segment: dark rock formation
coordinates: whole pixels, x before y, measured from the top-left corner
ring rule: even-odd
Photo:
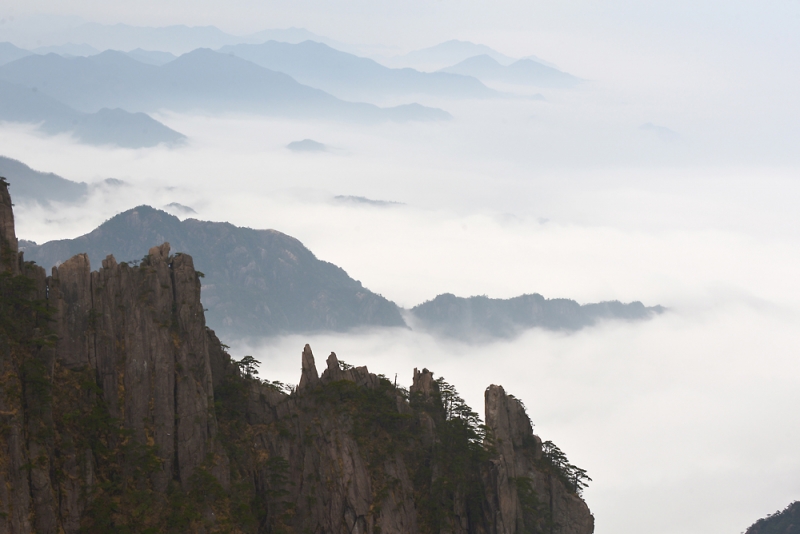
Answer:
[[[531,423],[521,403],[512,396],[506,394],[501,386],[491,385],[486,391],[486,426],[491,429],[496,454],[488,471],[490,498],[497,511],[495,519],[496,532],[524,532],[533,525],[543,531],[552,526],[557,527],[558,532],[574,534],[593,532],[594,521],[585,502],[573,491],[568,491],[568,485],[559,480],[559,473],[552,469],[544,468],[542,442],[533,432]]]
[[[4,272],[23,275],[33,308],[21,308],[8,278],[4,279],[3,385],[4,402],[14,399],[18,404],[2,412],[14,416],[0,456],[6,461],[4,484],[19,502],[0,502],[7,519],[6,532],[31,531],[22,518],[30,513],[35,532],[76,532],[85,518],[99,512],[92,506],[107,497],[116,505],[121,495],[107,495],[109,484],[139,484],[155,494],[165,494],[173,482],[187,491],[193,476],[202,467],[224,487],[228,481],[227,460],[216,439],[217,425],[213,407],[213,390],[209,354],[210,335],[206,330],[200,298],[200,282],[189,255],[169,256],[169,244],[154,247],[138,269],[119,264],[109,255],[99,271],[91,272],[88,257],[83,253],[54,268],[49,278],[41,268],[25,262],[17,252],[7,188],[3,184],[0,212]],[[10,307],[33,313],[30,336],[15,337]],[[15,479],[27,466],[28,485]],[[137,479],[136,472],[144,462],[148,476]]]
[[[761,519],[748,528],[745,534],[800,534],[800,501],[796,501],[788,506],[783,510]]]
[[[10,195],[8,189],[8,184],[4,178],[0,178],[0,266],[4,270],[10,271],[14,275],[19,274],[18,240],[15,233],[13,209]]]
[[[418,327],[448,336],[470,341],[483,341],[501,337],[512,337],[529,328],[538,327],[556,330],[575,330],[592,325],[604,319],[644,320],[663,312],[664,308],[660,306],[646,307],[640,302],[624,303],[613,301],[581,305],[571,299],[546,299],[540,294],[528,294],[508,299],[494,299],[483,296],[463,298],[450,294],[443,294],[410,310],[418,322]]]
[[[87,254],[79,254],[53,269],[50,277],[18,253],[6,182],[0,184],[0,242],[2,246],[0,298],[0,533],[196,532],[297,532],[387,534],[423,533],[482,534],[540,533],[591,534],[594,520],[579,495],[582,486],[562,452],[555,456],[534,434],[522,404],[495,385],[486,390],[486,427],[448,384],[426,369],[415,372],[409,392],[364,368],[345,366],[332,352],[320,376],[310,346],[303,348],[301,381],[296,390],[255,378],[252,359],[232,360],[204,320],[199,277],[190,255],[170,253],[169,243],[152,248],[138,267],[120,264],[110,255],[94,273]]]

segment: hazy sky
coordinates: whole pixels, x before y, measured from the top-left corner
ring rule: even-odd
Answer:
[[[199,218],[280,230],[301,240],[320,258],[338,264],[367,287],[407,307],[445,292],[506,298],[530,291],[587,302],[612,299],[667,305],[671,312],[646,324],[606,324],[570,335],[533,331],[515,340],[471,347],[412,331],[367,331],[344,335],[293,336],[270,340],[224,340],[238,357],[250,353],[263,360],[262,377],[297,382],[302,345],[310,341],[320,365],[331,349],[350,364],[365,364],[408,385],[413,367],[427,366],[453,383],[473,407],[482,411],[483,388],[497,382],[525,401],[538,433],[556,443],[595,479],[585,496],[597,519],[597,534],[737,534],[757,519],[800,498],[800,278],[800,150],[800,62],[800,2],[486,2],[441,0],[434,2],[104,2],[5,1],[0,8],[0,41],[5,28],[65,24],[64,15],[103,23],[216,25],[234,34],[296,25],[341,41],[371,45],[375,54],[399,53],[455,38],[484,43],[514,57],[535,54],[591,82],[577,91],[544,91],[545,101],[515,98],[480,101],[421,100],[449,111],[455,118],[447,123],[359,125],[224,115],[159,113],[156,118],[190,137],[187,147],[129,150],[80,146],[67,136],[44,137],[29,126],[0,124],[0,152],[37,168],[94,185],[87,205],[40,207],[17,203],[18,236],[39,241],[82,235],[122,210],[144,203],[159,207],[175,201],[196,208]],[[355,195],[404,203],[387,209],[336,204],[334,195]],[[300,155],[284,149],[286,144],[306,137],[328,144],[328,153]],[[97,185],[108,176],[128,182],[121,190]],[[25,19],[34,14],[61,17]]]

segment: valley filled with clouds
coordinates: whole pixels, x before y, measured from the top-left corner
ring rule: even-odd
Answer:
[[[351,23],[324,23],[319,12],[304,22],[285,5],[279,10],[285,27],[308,25],[310,32],[256,34],[258,28],[236,28],[219,34],[249,36],[233,41],[213,32],[180,41],[162,36],[163,66],[108,54],[103,60],[135,69],[142,87],[97,83],[89,97],[79,85],[45,88],[23,63],[25,55],[0,66],[0,83],[30,86],[86,115],[110,106],[141,113],[182,138],[126,145],[102,134],[92,142],[71,126],[48,131],[46,118],[0,118],[0,155],[84,185],[81,195],[15,198],[17,235],[38,244],[85,235],[120,212],[145,204],[178,216],[286,233],[372,291],[401,306],[409,328],[374,327],[223,339],[237,359],[249,354],[261,361],[260,377],[297,384],[302,346],[309,342],[320,362],[332,350],[343,360],[409,385],[413,368],[426,367],[453,383],[470,406],[482,413],[484,388],[499,383],[525,403],[538,435],[554,441],[594,479],[585,495],[601,534],[735,533],[799,497],[800,457],[797,452],[800,361],[800,211],[798,104],[793,97],[800,76],[783,68],[795,60],[784,21],[739,31],[749,8],[730,5],[709,32],[729,45],[704,46],[702,17],[687,6],[653,8],[696,16],[678,24],[685,36],[621,3],[597,28],[565,7],[542,14],[552,27],[531,37],[501,16],[460,15],[438,42],[455,38],[486,42],[497,63],[464,64],[459,52],[412,54],[435,44],[438,33],[424,24],[417,42],[387,30],[383,44],[373,29],[347,38]],[[603,320],[577,331],[529,329],[511,337],[477,342],[442,337],[418,327],[408,310],[443,293],[506,299],[529,293],[590,303],[614,300],[667,308],[645,321]],[[208,81],[220,76],[211,63],[180,71],[192,44],[216,50],[201,51],[242,84],[264,84],[249,92],[234,84],[218,92]],[[529,83],[518,72],[532,54],[545,78]],[[613,26],[629,19],[652,29],[653,40],[630,29],[615,35]],[[78,24],[54,30],[35,18],[41,35],[79,36]],[[41,56],[66,68],[76,61],[103,63],[96,54],[85,57]],[[97,24],[90,45],[98,52],[115,34]],[[33,50],[22,29],[0,33]],[[131,26],[176,23],[174,12],[162,22],[127,19]],[[146,43],[126,29],[126,52]],[[287,148],[306,139],[320,144],[307,151]],[[325,34],[313,48],[313,54],[296,45]],[[437,8],[412,4],[436,20]],[[284,43],[253,51],[269,38]],[[363,20],[383,19],[366,7]],[[105,15],[120,21],[119,5]],[[769,5],[774,15],[789,7]]]

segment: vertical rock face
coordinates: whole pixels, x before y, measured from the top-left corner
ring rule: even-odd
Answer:
[[[304,389],[316,386],[319,381],[319,376],[316,367],[314,358],[310,346],[306,343],[302,354],[301,377],[298,387],[298,389]]]
[[[117,506],[134,490],[124,486],[137,485],[136,491],[164,496],[172,484],[188,491],[197,472],[211,472],[224,487],[230,477],[217,466],[228,464],[223,449],[217,445],[209,345],[213,334],[206,330],[200,298],[200,284],[190,256],[170,254],[169,243],[153,248],[137,268],[118,263],[110,255],[99,270],[92,273],[87,255],[81,253],[55,268],[49,278],[41,268],[17,261],[11,202],[5,185],[0,188],[0,234],[5,269],[29,280],[26,291],[40,316],[30,333],[45,338],[31,343],[4,335],[0,342],[0,364],[3,378],[0,406],[7,427],[0,452],[3,466],[0,483],[0,502],[0,532],[77,532],[82,527],[100,527],[99,522],[87,516],[100,514],[93,506],[101,496]]]
[[[95,272],[83,253],[52,269],[51,276],[17,255],[10,198],[4,183],[0,185],[0,229],[4,256],[0,291],[0,533],[202,532],[396,534],[592,534],[593,518],[572,483],[535,434],[522,404],[496,385],[486,391],[486,432],[454,388],[425,369],[415,372],[408,392],[364,367],[347,367],[331,352],[321,376],[309,345],[302,351],[300,383],[296,389],[255,378],[251,360],[233,361],[213,332],[205,327],[199,280],[190,255],[172,254],[168,243],[152,248],[138,267],[119,263],[110,255]]]
[[[42,378],[41,368],[52,360],[52,350],[41,345],[30,348],[29,362],[41,364],[20,366],[20,342],[42,334],[29,303],[32,299],[41,298],[45,290],[43,283],[45,277],[43,269],[22,265],[15,234],[12,204],[5,179],[0,179],[0,327],[0,447],[0,533],[32,532],[41,528],[47,531],[53,526],[53,505],[47,473],[50,459],[45,456],[34,464],[30,458],[38,458],[46,445],[48,436],[42,431],[52,419],[52,414],[42,396],[33,388],[25,387],[31,378],[36,383]],[[42,516],[32,516],[31,511],[38,508],[43,510]]]
[[[576,493],[577,488],[568,488],[570,480],[565,480],[556,466],[543,461],[542,440],[533,433],[531,423],[520,401],[506,393],[501,386],[490,385],[485,392],[485,404],[486,424],[493,438],[495,454],[487,471],[489,483],[487,488],[495,510],[495,528],[498,533],[526,532],[536,528],[545,533],[548,529],[565,534],[582,534],[594,532],[594,519],[585,503]]]
[[[154,489],[165,492],[168,481],[176,478],[185,487],[193,472],[214,450],[212,442],[217,429],[212,407],[213,391],[207,336],[199,297],[200,291],[199,280],[188,255],[169,256],[169,243],[151,249],[139,268],[117,263],[110,255],[98,272],[91,272],[87,255],[78,255],[54,269],[50,280],[50,301],[55,308],[56,356],[58,363],[68,370],[79,372],[85,369],[93,370],[102,391],[102,399],[111,417],[121,420],[137,443],[154,445],[161,468],[153,477]]]
[[[14,225],[14,219],[11,198],[8,189],[8,184],[5,179],[0,177],[0,267],[14,274],[19,274],[18,251],[18,242],[15,234]]]

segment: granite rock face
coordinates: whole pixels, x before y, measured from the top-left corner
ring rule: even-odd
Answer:
[[[563,534],[579,534],[594,531],[594,519],[585,502],[561,480],[557,473],[541,468],[543,457],[542,443],[539,437],[533,434],[532,425],[520,401],[506,394],[502,386],[492,385],[485,391],[485,411],[486,423],[493,435],[496,454],[490,461],[490,466],[487,472],[489,480],[489,495],[497,512],[495,516],[495,525],[497,533],[527,532],[532,526],[544,532],[550,527]],[[544,513],[537,517],[533,517],[534,510],[525,510],[532,505],[540,507]],[[536,503],[525,503],[532,495],[536,496]],[[518,484],[522,480],[527,480],[530,484],[526,487]],[[532,494],[524,495],[532,490]]]
[[[327,359],[325,371],[319,376],[311,349],[307,344],[301,355],[302,371],[300,384],[295,390],[281,391],[266,382],[250,381],[244,411],[248,426],[242,444],[247,443],[249,460],[233,462],[234,478],[255,480],[260,500],[266,505],[265,520],[275,531],[397,534],[413,532],[509,534],[524,533],[592,534],[595,520],[579,494],[543,461],[542,446],[521,403],[497,385],[486,389],[486,437],[479,443],[468,444],[455,438],[465,428],[457,417],[447,415],[442,387],[430,370],[414,370],[412,387],[407,392],[364,367],[343,367],[333,352]],[[228,378],[236,376],[234,366],[228,362]],[[280,465],[282,478],[274,472]]]
[[[93,272],[87,255],[79,254],[53,269],[50,276],[18,253],[7,187],[0,185],[0,297],[0,533],[165,532],[513,534],[592,534],[594,521],[579,492],[549,459],[521,403],[495,385],[486,390],[486,430],[453,389],[427,369],[414,370],[413,385],[407,391],[363,367],[347,367],[331,352],[320,375],[310,346],[301,351],[301,380],[296,388],[255,378],[251,362],[233,360],[205,323],[198,274],[189,255],[171,254],[169,243],[154,247],[136,268],[109,257]]]
[[[9,193],[5,186],[0,187],[0,226],[4,272],[14,275],[21,273],[30,283],[31,299],[37,302],[47,319],[36,326],[40,333],[49,332],[49,338],[28,348],[4,335],[2,401],[8,427],[0,454],[4,464],[1,487],[12,490],[0,495],[0,532],[77,532],[96,488],[93,473],[97,463],[105,462],[96,446],[81,450],[75,446],[87,437],[75,434],[82,424],[67,425],[65,421],[81,417],[82,408],[102,408],[106,426],[114,427],[118,435],[103,440],[106,447],[115,448],[122,442],[141,445],[158,465],[145,482],[156,494],[164,494],[171,481],[187,489],[192,476],[202,463],[211,472],[228,462],[215,440],[217,426],[213,408],[213,388],[209,354],[209,338],[200,301],[200,282],[189,255],[170,256],[168,243],[153,248],[139,268],[117,263],[110,255],[99,270],[92,273],[87,255],[80,253],[54,269],[48,278],[42,268],[25,262],[17,250]],[[137,468],[130,462],[122,461],[121,470]],[[220,482],[225,484],[228,473],[218,473]],[[71,392],[62,391],[67,385],[76,388]]]
[[[4,270],[8,270],[13,274],[19,274],[18,243],[14,227],[14,218],[11,198],[8,189],[8,185],[3,178],[0,187],[0,261]]]

